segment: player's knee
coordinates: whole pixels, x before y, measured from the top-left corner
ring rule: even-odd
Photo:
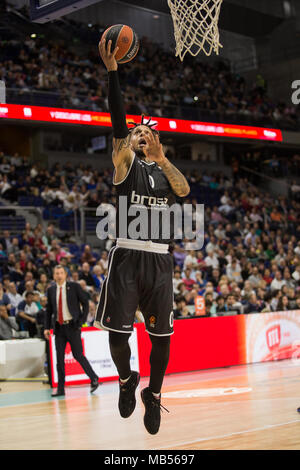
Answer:
[[[109,341],[110,349],[113,354],[117,354],[121,353],[128,347],[129,337],[130,335],[119,333],[113,332],[109,332]]]
[[[170,336],[156,336],[150,335],[149,334],[152,345],[152,347],[154,347],[158,349],[162,349],[164,350],[170,346]]]

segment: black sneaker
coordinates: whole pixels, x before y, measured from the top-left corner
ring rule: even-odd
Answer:
[[[119,379],[120,392],[119,395],[119,409],[121,417],[128,418],[133,412],[135,408],[136,404],[135,392],[140,380],[140,375],[137,371],[132,371],[129,379],[126,383],[122,384]]]
[[[147,430],[151,434],[155,434],[159,431],[161,418],[161,410],[162,408],[168,412],[170,412],[161,405],[161,397],[158,398],[154,397],[152,393],[149,388],[146,388],[141,391],[141,398],[145,407],[144,424]]]
[[[97,376],[96,378],[95,378],[91,381],[91,385],[90,392],[93,393],[98,388],[100,384],[99,379]]]

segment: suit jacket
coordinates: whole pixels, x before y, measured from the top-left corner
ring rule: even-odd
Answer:
[[[70,313],[73,318],[74,324],[79,327],[86,322],[87,317],[89,310],[89,303],[87,295],[79,284],[75,282],[66,281],[66,292],[68,308]],[[47,296],[48,300],[47,305],[45,319],[45,329],[47,330],[51,329],[51,325],[54,329],[54,334],[58,324],[57,321],[57,302],[56,298],[57,288],[56,283],[48,288],[47,292]]]

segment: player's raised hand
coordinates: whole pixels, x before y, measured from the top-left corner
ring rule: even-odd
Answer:
[[[105,38],[104,38],[99,42],[98,46],[100,55],[107,69],[107,71],[115,71],[118,69],[118,65],[115,56],[119,48],[117,46],[112,52],[111,50],[112,42],[110,39],[107,44]]]
[[[143,148],[144,154],[145,154],[147,158],[158,163],[162,161],[165,157],[163,150],[162,144],[160,142],[159,137],[158,135],[153,133],[154,132],[150,132],[150,133],[144,136],[145,142],[146,140],[146,144]]]

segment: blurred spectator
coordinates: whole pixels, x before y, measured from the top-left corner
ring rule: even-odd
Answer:
[[[17,320],[13,317],[8,315],[7,307],[3,304],[1,304],[0,307],[0,340],[9,340],[13,338],[13,332],[19,330],[19,326],[16,321]]]
[[[85,281],[87,286],[95,286],[95,280],[90,270],[90,266],[89,263],[85,262],[82,265],[80,274],[79,275],[79,279]]]
[[[217,297],[216,302],[215,314],[218,315],[227,311],[227,306],[225,304],[225,298],[221,295]]]
[[[39,282],[37,283],[36,288],[38,292],[45,295],[48,287],[49,287],[49,284],[47,276],[45,273],[41,273],[39,278]]]
[[[91,265],[93,265],[95,263],[96,259],[93,255],[91,249],[92,248],[88,245],[85,245],[84,250],[81,256],[81,263],[88,263]]]
[[[174,312],[174,317],[175,319],[179,319],[188,317],[192,316],[187,305],[186,301],[184,297],[180,297],[176,302],[176,309],[174,309],[173,314]]]
[[[184,272],[184,277],[183,275],[182,281],[184,284],[187,290],[190,291],[193,287],[195,283],[195,279],[190,276],[192,276],[192,272],[190,268],[186,268]]]
[[[94,282],[94,283],[96,290],[100,290],[103,282],[105,278],[104,271],[102,267],[103,266],[97,265],[93,266],[92,275]]]
[[[0,282],[0,305],[5,305],[9,311],[10,307],[11,309],[10,300],[8,296],[4,291],[3,288],[3,286]]]
[[[27,292],[25,296],[25,300],[22,301],[18,306],[17,319],[22,331],[28,331],[30,337],[34,337],[37,333],[37,326],[36,328],[37,320],[37,316],[39,309],[34,299],[34,292]]]
[[[175,269],[173,275],[173,290],[175,295],[179,294],[179,290],[177,288],[179,284],[183,282],[182,280],[181,273],[180,269]]]
[[[89,312],[87,317],[87,321],[86,322],[88,326],[93,326],[93,324],[96,314],[96,306],[95,302],[91,301],[89,301]]]
[[[226,302],[226,310],[231,312],[235,312],[238,314],[242,314],[243,312],[243,308],[241,303],[236,301],[236,299],[234,295],[233,294],[229,294],[227,297]],[[250,298],[251,300],[251,297]]]
[[[7,296],[9,299],[9,303],[11,306],[11,311],[13,311],[13,316],[16,313],[18,305],[23,301],[23,297],[17,292],[16,284],[14,282],[10,282],[8,287]]]
[[[287,295],[282,295],[279,300],[277,306],[277,310],[279,311],[283,311],[290,310],[289,299]]]
[[[231,263],[229,263],[226,267],[226,274],[229,280],[230,281],[234,281],[238,283],[242,282],[241,269],[240,264],[238,263],[236,258],[232,258]],[[250,278],[249,281],[251,282]]]
[[[280,271],[278,269],[275,273],[275,277],[271,283],[270,286],[271,290],[279,290],[285,285],[286,281],[282,279],[282,275]]]
[[[258,301],[257,297],[255,293],[251,294],[248,301],[245,306],[244,311],[245,314],[253,313],[257,313],[261,311],[263,307],[262,303]]]
[[[42,295],[39,300],[40,304],[40,308],[37,313],[36,316],[36,323],[37,333],[38,337],[42,338],[43,340],[44,336],[43,334],[44,328],[46,314],[47,300],[47,295]]]
[[[248,281],[249,281],[253,289],[258,288],[259,285],[262,279],[262,277],[258,270],[258,269],[255,265],[252,269],[252,274],[248,277]]]

